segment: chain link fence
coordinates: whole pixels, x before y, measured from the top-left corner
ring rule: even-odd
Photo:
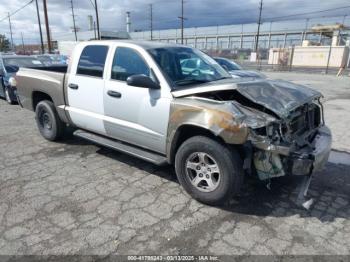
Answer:
[[[317,52],[309,51],[305,54],[301,53],[304,51],[299,47],[295,47],[264,49],[259,49],[259,59],[255,62],[250,62],[249,58],[252,51],[251,49],[216,50],[214,49],[205,51],[208,55],[215,57],[223,57],[231,59],[240,64],[244,68],[248,70],[271,71],[284,72],[282,71],[298,72],[337,75],[343,75],[350,76],[349,51],[349,47],[331,47],[333,46],[326,47],[314,47],[322,50]],[[343,49],[343,53],[339,53],[339,49]]]

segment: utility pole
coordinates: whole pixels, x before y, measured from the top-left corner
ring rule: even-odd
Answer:
[[[257,35],[256,40],[255,51],[258,55],[259,40],[260,30],[261,22],[262,14],[263,4],[263,0],[260,0],[259,12],[258,27]]]
[[[151,36],[150,36],[151,38],[151,42],[153,39],[153,4],[150,4],[150,32]]]
[[[186,18],[184,16],[184,0],[181,0],[181,15],[182,16],[178,17],[181,21],[181,44],[184,44],[184,20],[186,20]]]
[[[95,6],[94,4],[96,16],[97,34],[99,41],[101,38],[100,32],[99,19],[98,11],[97,0],[93,1],[95,2]]]
[[[127,33],[130,33],[131,24],[130,19],[130,13],[128,10],[126,13],[126,29]]]
[[[21,32],[21,36],[22,44],[23,53],[25,54],[25,48],[24,43],[23,32]]]
[[[10,13],[8,13],[9,26],[11,39],[11,50],[13,50],[14,46],[13,39],[12,26],[11,22]]]
[[[74,8],[73,4],[73,0],[69,1],[71,2],[71,7],[73,22],[73,28],[75,36],[75,40],[76,42],[78,41],[77,36],[77,30],[75,20]]]
[[[95,41],[97,39],[96,28],[96,23],[97,22],[93,21],[93,24],[94,36]]]
[[[343,18],[342,25],[345,25],[345,22],[347,15],[344,15]]]
[[[308,27],[309,21],[311,19],[307,18],[306,20],[305,27],[305,31],[304,35],[303,40],[306,40],[307,36]]]
[[[40,14],[39,11],[38,0],[36,0],[37,18],[38,17],[39,33],[40,33],[41,49],[42,53],[44,53],[45,52],[43,38],[41,24]]]
[[[45,22],[47,37],[48,53],[51,53],[52,48],[51,46],[51,42],[50,31],[48,17],[47,9],[47,5],[46,0],[43,0],[44,13],[45,21]]]

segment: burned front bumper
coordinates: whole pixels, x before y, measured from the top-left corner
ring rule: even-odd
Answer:
[[[261,180],[287,175],[310,175],[314,172],[321,170],[327,162],[330,154],[332,141],[331,132],[328,127],[324,126],[317,131],[316,136],[310,144],[299,149],[293,149],[290,147],[279,145],[275,145],[271,143],[266,139],[257,138],[253,138],[252,143],[255,148],[254,159],[254,165]]]
[[[328,160],[331,150],[332,139],[331,132],[328,127],[324,126],[319,129],[319,130],[311,145],[305,148],[298,151],[292,152],[290,154],[287,158],[287,164],[289,168],[288,173],[295,175],[310,175],[311,173],[316,172],[323,169]]]

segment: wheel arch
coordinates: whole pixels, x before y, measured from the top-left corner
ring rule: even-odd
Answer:
[[[36,106],[42,101],[47,100],[52,102],[55,106],[55,110],[56,110],[61,121],[62,121],[66,123],[70,123],[68,116],[66,114],[64,109],[57,106],[59,105],[56,104],[55,97],[51,95],[46,92],[36,90],[32,92],[31,101],[32,99],[32,109],[35,113]]]
[[[53,102],[53,101],[52,97],[48,94],[44,92],[40,91],[33,91],[32,96],[32,108],[34,112],[36,110],[36,106],[42,101],[47,100]]]
[[[203,136],[211,138],[223,144],[225,144],[225,142],[223,138],[214,134],[210,129],[205,128],[205,127],[194,124],[184,124],[179,127],[176,130],[172,136],[172,138],[169,142],[168,147],[168,160],[170,164],[174,163],[176,152],[183,142],[192,137],[197,136]]]

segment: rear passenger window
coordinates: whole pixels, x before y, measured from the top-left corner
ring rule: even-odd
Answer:
[[[150,77],[150,70],[149,68],[139,53],[132,49],[123,47],[117,47],[115,55],[113,61],[111,78],[117,80],[126,81],[129,76],[142,74]]]
[[[91,45],[93,46],[86,46],[83,50],[79,61],[77,70],[77,74],[98,77],[103,77],[103,74],[108,48],[107,46],[95,46]]]

